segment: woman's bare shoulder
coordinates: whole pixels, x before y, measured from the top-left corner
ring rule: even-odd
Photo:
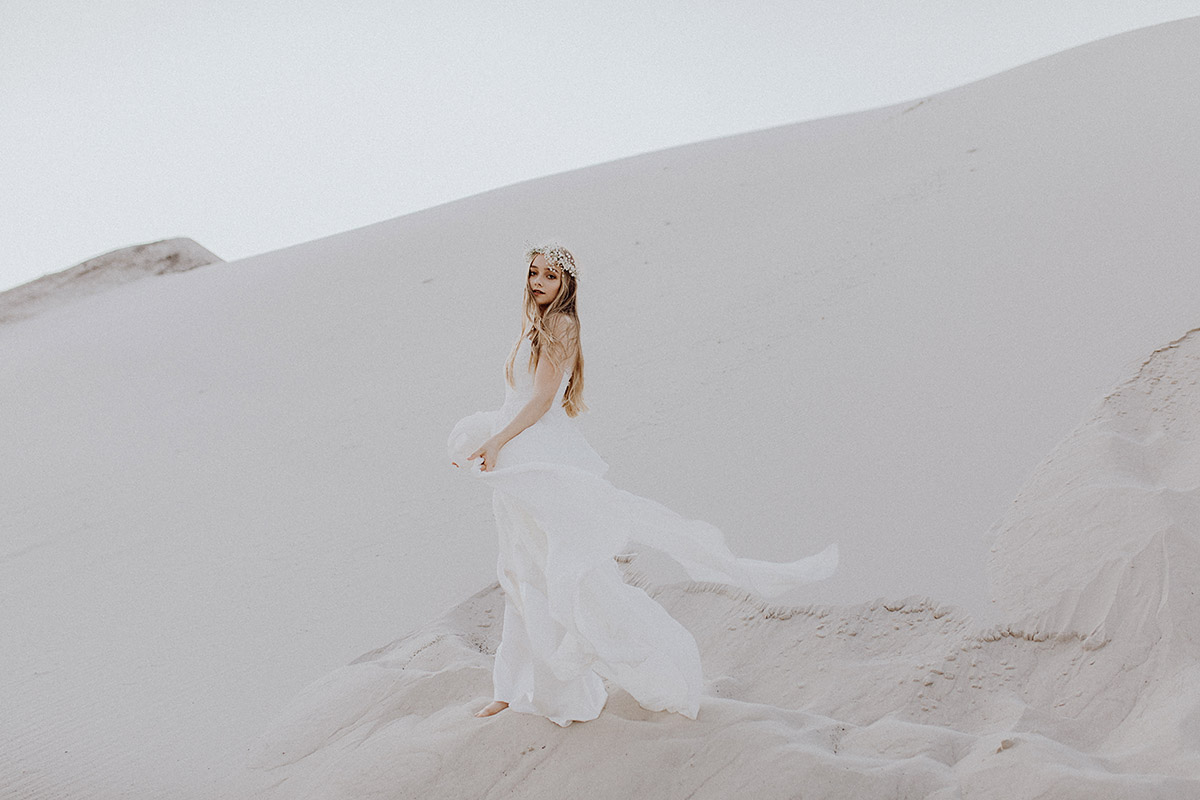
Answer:
[[[578,330],[578,320],[573,316],[566,313],[558,312],[547,316],[543,321],[543,328],[548,331],[555,338],[562,336],[574,336]]]

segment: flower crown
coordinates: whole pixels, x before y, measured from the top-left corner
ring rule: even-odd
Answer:
[[[557,244],[545,244],[531,247],[526,254],[526,261],[530,262],[535,256],[540,254],[552,265],[567,273],[571,274],[573,278],[578,279],[578,270],[573,255],[565,248]]]

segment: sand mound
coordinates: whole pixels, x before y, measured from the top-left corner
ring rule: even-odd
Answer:
[[[223,261],[190,238],[174,238],[114,250],[62,271],[45,276],[0,293],[0,324],[29,317],[48,309],[69,303],[148,276],[180,272]]]
[[[1078,642],[1095,657],[1070,665],[1057,680],[1062,710],[1097,749],[1122,757],[1122,763],[1197,775],[1200,766],[1200,602],[1195,580],[1200,571],[1200,332],[1195,330],[1152,354],[1137,375],[1106,396],[1092,415],[1042,464],[998,526],[989,566],[994,603],[1014,634],[1038,640]]]

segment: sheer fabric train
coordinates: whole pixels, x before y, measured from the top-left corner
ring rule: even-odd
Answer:
[[[551,410],[500,449],[494,469],[484,473],[471,461],[470,472],[493,489],[493,508],[499,536],[497,573],[505,598],[503,629],[493,671],[494,699],[507,701],[511,710],[542,715],[561,725],[597,718],[607,699],[604,678],[628,692],[644,708],[697,717],[703,680],[698,649],[692,635],[641,589],[624,584],[614,557],[633,542],[655,548],[681,565],[691,579],[737,585],[766,598],[833,574],[838,558],[836,543],[816,555],[786,564],[734,557],[719,530],[704,522],[685,519],[660,504],[616,488],[603,477],[607,467],[560,404],[568,378],[564,376]],[[532,377],[527,370],[530,342],[522,339],[514,363],[514,387],[507,386],[502,408],[474,414],[456,423],[447,444],[453,461],[467,467],[466,457],[513,418],[532,395]]]

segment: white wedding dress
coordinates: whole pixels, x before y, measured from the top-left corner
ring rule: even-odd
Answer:
[[[728,550],[720,531],[707,523],[685,519],[655,502],[613,487],[603,476],[607,467],[560,404],[569,377],[565,373],[551,410],[500,449],[493,470],[485,472],[464,459],[511,420],[532,396],[532,376],[527,369],[530,341],[522,339],[514,363],[514,387],[506,386],[505,404],[498,410],[473,414],[455,425],[448,444],[452,460],[492,487],[494,513],[499,535],[498,576],[505,598],[503,628],[493,673],[495,700],[507,701],[511,710],[542,715],[562,726],[597,718],[607,699],[604,679],[625,690],[645,709],[673,711],[695,719],[703,686],[697,643],[688,631],[642,590],[624,583],[614,557],[632,543],[650,546],[673,558],[695,581],[713,581],[742,587],[766,598],[831,575],[838,560],[836,543],[814,556],[786,564],[737,558]]]

